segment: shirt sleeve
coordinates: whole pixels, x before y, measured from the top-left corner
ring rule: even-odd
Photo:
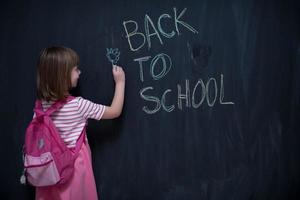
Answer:
[[[78,111],[81,116],[85,119],[91,119],[100,120],[102,117],[105,110],[105,106],[100,104],[94,103],[81,97],[78,97]]]

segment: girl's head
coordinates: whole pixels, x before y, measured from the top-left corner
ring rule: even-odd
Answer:
[[[37,68],[37,90],[38,98],[46,101],[53,100],[57,100],[61,99],[65,97],[69,94],[69,90],[73,87],[76,87],[79,76],[81,72],[78,68],[79,61],[79,57],[75,51],[69,48],[63,47],[50,47],[42,50],[39,56]]]

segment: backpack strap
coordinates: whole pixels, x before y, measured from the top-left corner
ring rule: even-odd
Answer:
[[[38,116],[45,115],[50,116],[51,114],[59,109],[68,102],[76,98],[73,96],[68,96],[67,98],[60,100],[51,105],[52,106],[45,111],[44,112],[42,108],[42,104],[41,100],[37,100],[35,103],[35,108],[34,110],[36,114],[36,118]],[[76,143],[76,147],[74,148],[73,149],[74,155],[74,159],[76,159],[78,155],[83,143],[84,143],[86,135],[86,126],[85,126],[82,131]],[[55,135],[54,136],[57,140],[59,142],[63,145],[63,141]],[[69,149],[66,147],[65,145],[66,149]]]

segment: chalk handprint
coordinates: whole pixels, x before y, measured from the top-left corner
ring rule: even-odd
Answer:
[[[120,50],[119,52],[118,48],[113,48],[115,49],[111,48],[106,48],[107,52],[106,57],[107,55],[108,60],[113,64],[111,65],[116,65],[119,59],[120,54]]]

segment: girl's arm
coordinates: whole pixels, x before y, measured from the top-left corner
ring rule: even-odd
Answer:
[[[123,67],[121,67],[114,65],[113,68],[112,72],[114,77],[115,85],[115,89],[114,96],[112,102],[110,106],[106,106],[105,110],[103,114],[102,119],[111,119],[119,117],[122,111],[124,101],[125,81],[125,74],[122,68]]]

